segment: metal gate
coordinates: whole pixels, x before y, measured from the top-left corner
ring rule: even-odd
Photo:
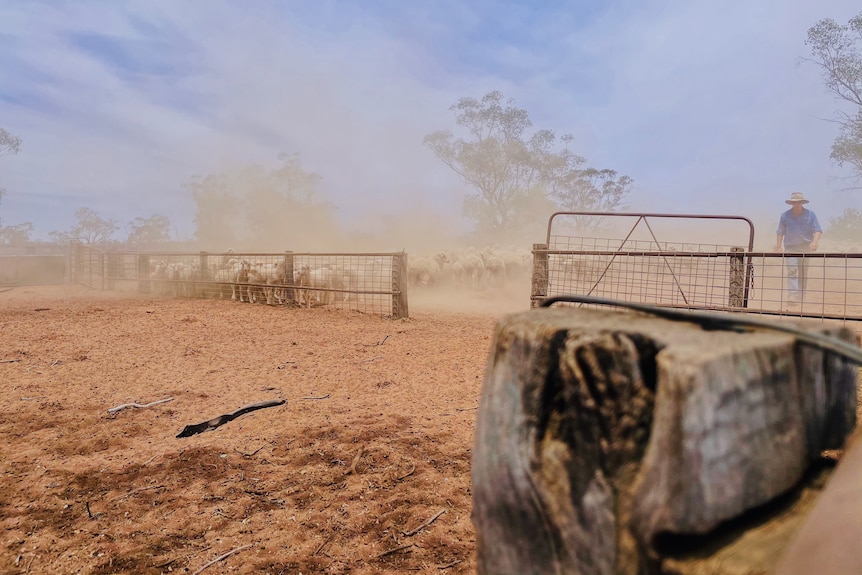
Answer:
[[[534,308],[544,298],[557,295],[578,294],[675,307],[705,309],[736,309],[747,308],[752,284],[752,268],[749,253],[753,250],[754,224],[744,216],[720,215],[588,212],[555,212],[549,219],[546,243],[533,245],[533,272],[531,304]],[[684,238],[703,237],[704,227],[718,227],[712,233],[723,236],[720,242],[688,241]],[[686,224],[699,234],[679,232]],[[578,233],[586,227],[594,231],[589,237]]]
[[[72,265],[71,276],[75,282],[96,289],[105,289],[105,274],[106,261],[105,252],[97,248],[78,243],[72,244]]]

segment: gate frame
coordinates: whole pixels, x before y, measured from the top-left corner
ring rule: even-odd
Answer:
[[[747,309],[751,284],[751,277],[753,265],[751,254],[754,248],[755,226],[748,217],[737,215],[694,214],[627,212],[561,211],[551,213],[548,221],[546,239],[544,246],[545,255],[543,263],[534,261],[533,272],[533,286],[531,292],[531,303],[536,303],[536,300],[547,294],[548,269],[547,254],[552,251],[563,251],[575,254],[591,250],[550,250],[551,233],[554,219],[558,216],[618,217],[633,217],[637,218],[625,238],[621,241],[620,248],[627,242],[641,221],[644,221],[654,242],[660,247],[660,242],[649,225],[648,218],[694,219],[703,219],[746,222],[749,228],[749,235],[743,284],[743,293],[740,307]],[[612,256],[605,271],[610,267],[617,253],[622,253],[619,247]],[[533,244],[534,253],[539,248],[542,244]],[[539,287],[536,282],[544,282],[543,286]],[[731,252],[737,252],[735,248],[731,247]],[[604,271],[597,283],[604,277]],[[740,258],[736,254],[730,258]]]

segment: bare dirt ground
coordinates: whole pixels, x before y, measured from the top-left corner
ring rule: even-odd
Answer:
[[[470,459],[477,402],[496,316],[529,307],[526,292],[492,300],[479,294],[453,308],[446,296],[413,296],[410,319],[395,321],[351,312],[279,308],[222,301],[141,298],[62,286],[14,289],[0,294],[0,549],[0,573],[136,573],[318,573],[475,573],[474,534],[470,519]],[[177,439],[184,425],[199,423],[255,402],[284,398],[285,404],[248,413],[209,432]],[[142,409],[127,408],[112,414],[107,409],[132,402],[143,404],[169,398],[173,401]],[[236,553],[206,568],[207,563],[234,549]]]
[[[458,299],[449,294],[411,293],[411,319],[395,321],[352,312],[271,307],[214,300],[178,300],[94,292],[70,286],[13,289],[0,297],[0,574],[300,573],[475,573],[475,535],[471,524],[470,463],[476,409],[496,317],[528,308],[528,286],[497,294],[477,293]],[[184,428],[256,402],[284,398],[285,404],[248,413],[211,431],[184,438],[175,437]],[[147,403],[169,398],[173,400],[143,409],[127,408],[112,414],[107,409],[132,402]]]

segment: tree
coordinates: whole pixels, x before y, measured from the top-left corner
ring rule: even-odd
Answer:
[[[160,214],[155,214],[147,218],[137,217],[134,221],[129,223],[131,230],[127,239],[127,244],[132,247],[141,248],[150,247],[170,241],[170,230],[171,226],[169,218]]]
[[[20,138],[8,132],[8,131],[0,127],[0,156],[8,154],[17,154],[20,150],[20,146],[21,142]]]
[[[568,150],[573,137],[567,134],[558,139],[553,131],[544,129],[529,133],[532,123],[526,110],[515,106],[513,99],[505,99],[500,91],[491,91],[479,100],[471,97],[462,98],[449,109],[456,113],[456,124],[464,130],[466,137],[457,137],[449,130],[438,131],[425,136],[424,143],[442,162],[456,173],[473,191],[464,198],[464,215],[475,221],[479,230],[500,237],[534,224],[538,215],[547,217],[548,211],[557,208],[586,211],[609,210],[621,207],[624,196],[629,193],[632,180],[611,170],[598,170],[586,167],[586,159]]]
[[[91,209],[83,207],[76,210],[75,215],[77,222],[69,231],[53,231],[48,234],[58,243],[68,243],[72,241],[77,241],[87,244],[102,244],[108,242],[119,228],[116,222],[110,219],[104,219]]]
[[[0,226],[0,245],[20,245],[30,243],[34,227],[31,222],[25,222],[23,223],[7,227]]]
[[[195,235],[200,242],[215,249],[248,247],[252,249],[292,249],[299,244],[309,250],[312,246],[323,247],[337,230],[332,218],[332,206],[317,199],[318,188],[322,179],[320,175],[304,169],[297,154],[283,154],[279,156],[280,164],[275,170],[259,165],[250,165],[235,171],[195,178],[187,185],[197,206]]]
[[[629,176],[619,175],[616,171],[609,169],[598,170],[593,168],[571,170],[552,184],[553,196],[557,199],[559,208],[566,211],[592,211],[609,212],[626,208],[624,200],[630,191],[632,180]],[[587,216],[574,216],[573,221],[577,232],[582,233],[596,230],[604,223],[601,219]]]
[[[0,156],[8,154],[17,154],[20,149],[21,139],[2,128],[0,128]],[[0,202],[7,191],[4,188],[0,187]],[[0,230],[2,230],[2,221],[0,221]]]
[[[862,52],[859,45],[862,40],[862,12],[843,26],[828,18],[820,21],[808,30],[806,44],[810,47],[812,55],[811,61],[820,66],[826,87],[836,98],[850,105],[850,111],[838,110],[836,122],[840,125],[840,133],[833,144],[831,158],[841,165],[848,164],[853,167],[858,176],[862,177]]]
[[[862,210],[851,208],[847,208],[840,216],[830,218],[827,234],[829,237],[833,237],[840,240],[845,240],[858,241],[862,236]]]
[[[225,249],[235,245],[237,237],[235,229],[239,210],[240,202],[228,192],[226,177],[219,175],[195,176],[184,186],[191,194],[196,206],[196,211],[194,222],[196,227],[195,236],[199,242],[211,249]]]

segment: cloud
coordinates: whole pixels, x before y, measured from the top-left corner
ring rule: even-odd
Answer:
[[[599,167],[611,167],[636,179],[631,205],[643,210],[757,214],[769,229],[791,188],[812,195],[824,221],[855,199],[836,192],[846,174],[828,161],[835,126],[821,120],[836,109],[813,66],[800,65],[806,29],[824,16],[846,21],[859,7],[846,0],[811,5],[801,2],[729,2],[714,6],[680,1],[550,2],[533,6],[518,2],[444,2],[207,3],[207,11],[189,3],[13,3],[0,6],[0,37],[7,48],[0,56],[0,124],[24,139],[21,155],[0,159],[0,181],[9,192],[0,208],[4,223],[33,220],[40,236],[69,226],[75,209],[84,205],[122,222],[157,213],[168,215],[183,235],[191,236],[194,205],[181,185],[190,177],[255,162],[273,166],[280,152],[300,152],[305,166],[324,176],[325,191],[345,222],[370,222],[389,214],[413,212],[417,206],[459,222],[464,186],[421,145],[424,134],[454,124],[448,108],[457,98],[499,89],[529,110],[536,126],[575,134],[578,151]]]

